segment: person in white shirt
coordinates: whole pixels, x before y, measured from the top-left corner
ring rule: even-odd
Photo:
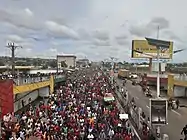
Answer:
[[[94,135],[91,133],[89,133],[87,137],[89,140],[93,140],[94,139]]]
[[[4,117],[3,115],[3,121],[8,122],[11,120],[11,116],[8,112]]]

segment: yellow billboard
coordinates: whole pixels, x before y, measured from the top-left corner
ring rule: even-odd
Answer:
[[[147,41],[145,40],[133,40],[132,43],[132,53],[131,57],[134,58],[156,58],[157,56],[157,50],[156,46],[153,46],[149,45]],[[170,44],[169,48],[165,48],[160,50],[159,55],[160,53],[160,59],[172,59],[173,53],[173,42],[170,42]]]

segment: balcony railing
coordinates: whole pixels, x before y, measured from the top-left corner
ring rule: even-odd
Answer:
[[[14,84],[18,86],[20,85],[27,84],[35,83],[40,82],[46,81],[50,79],[50,76],[38,76],[36,77],[19,77],[12,80],[14,80]]]
[[[11,75],[0,75],[0,79],[4,80],[9,79],[13,79],[15,85],[20,86],[18,85],[28,84],[40,82],[46,81],[50,80],[50,76],[53,75],[54,77],[54,79],[58,79],[62,78],[62,79],[66,77],[65,75],[67,74],[63,73],[59,72],[61,73],[56,74],[58,73],[42,74],[31,74],[25,75],[23,74],[18,76],[17,74],[16,77],[14,77]]]

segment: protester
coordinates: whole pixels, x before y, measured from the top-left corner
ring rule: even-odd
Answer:
[[[2,126],[2,134],[4,140],[27,140],[32,137],[33,139],[37,138],[43,140],[134,140],[134,133],[130,125],[128,118],[124,119],[121,119],[119,114],[121,113],[118,107],[117,101],[112,98],[107,98],[111,100],[105,100],[105,97],[109,95],[113,95],[115,91],[114,90],[107,76],[102,73],[102,71],[89,69],[90,70],[83,70],[76,74],[76,78],[73,79],[69,78],[66,82],[64,86],[60,86],[55,92],[56,93],[51,94],[48,100],[40,102],[38,106],[34,106],[30,105],[26,111],[20,112],[13,117],[9,114],[3,118]],[[16,121],[12,118],[16,117]]]
[[[187,125],[185,126],[184,127],[181,132],[181,135],[184,135],[184,140],[187,140]]]

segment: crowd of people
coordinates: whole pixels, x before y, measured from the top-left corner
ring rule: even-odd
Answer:
[[[44,77],[49,77],[51,75],[56,75],[56,73],[51,72],[43,73],[39,73],[41,72],[37,73],[33,74],[35,73],[31,74],[33,73],[18,73],[14,75],[10,74],[0,74],[0,78],[1,80],[8,79],[14,79],[25,78],[29,78]],[[64,72],[66,71],[62,72],[57,73],[59,74],[66,73]]]
[[[8,114],[3,118],[2,126],[2,139],[7,140],[25,140],[33,138],[33,139],[50,140],[135,140],[134,132],[129,122],[128,118],[124,119],[120,118],[121,111],[118,107],[117,100],[104,100],[104,98],[108,93],[115,94],[115,87],[111,83],[108,77],[104,74],[98,69],[89,69],[73,74],[75,78],[69,78],[64,85],[59,86],[53,94],[45,101],[41,101],[38,106],[34,106],[30,104],[29,108],[25,111],[20,112],[16,115]]]
[[[150,120],[148,116],[138,107],[135,101],[134,97],[130,96],[129,95],[128,91],[125,85],[126,85],[126,81],[124,81],[122,85],[117,84],[118,86],[118,92],[121,96],[119,97],[121,102],[121,103],[128,113],[131,119],[131,122],[134,123],[135,128],[138,130],[139,130],[139,134],[140,134],[143,140],[155,140],[155,138],[152,132],[152,128],[150,124]]]

